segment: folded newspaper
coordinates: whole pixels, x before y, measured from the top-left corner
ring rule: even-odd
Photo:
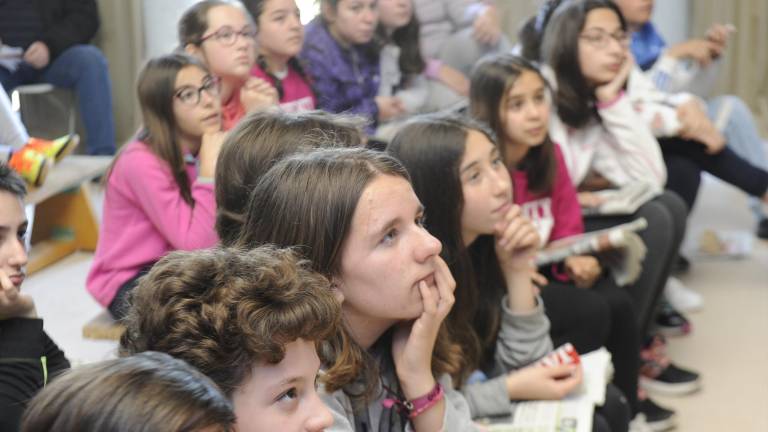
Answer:
[[[649,183],[643,182],[634,182],[617,189],[605,189],[591,193],[598,197],[602,203],[596,207],[582,207],[582,214],[586,216],[595,215],[629,215],[634,213],[644,204],[659,194],[657,188]]]
[[[611,354],[604,348],[580,356],[583,372],[583,381],[581,386],[575,391],[562,400],[552,401],[534,401],[516,402],[513,406],[513,411],[509,417],[490,419],[488,424],[482,424],[483,428],[491,432],[591,432],[595,406],[601,406],[605,403],[606,387],[613,377],[613,367],[611,361]]]
[[[569,256],[591,254],[596,254],[600,256],[602,264],[610,269],[613,276],[618,285],[623,286],[635,281],[642,270],[642,263],[646,254],[646,247],[636,232],[647,228],[647,222],[645,218],[639,218],[631,222],[605,229],[559,239],[550,243],[537,254],[535,263],[539,266],[560,262]]]

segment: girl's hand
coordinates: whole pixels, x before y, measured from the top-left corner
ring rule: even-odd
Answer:
[[[605,202],[604,198],[592,192],[579,192],[577,195],[577,199],[581,207],[586,208],[597,208]]]
[[[491,46],[495,46],[498,42],[501,36],[501,27],[496,7],[491,5],[486,7],[485,11],[476,18],[473,24],[474,33],[473,34],[475,39],[482,44]]]
[[[454,294],[456,284],[446,263],[439,257],[434,257],[435,272],[434,277],[436,286],[429,287],[423,280],[419,284],[423,305],[423,312],[415,321],[401,323],[395,331],[392,340],[392,354],[397,374],[404,393],[407,399],[412,399],[426,395],[435,385],[435,379],[432,373],[431,362],[435,342],[442,323],[450,311],[455,301]]]
[[[723,150],[726,144],[725,138],[717,129],[708,117],[706,112],[702,108],[699,101],[695,99],[679,106],[677,110],[677,117],[681,124],[680,136],[686,139],[695,140],[705,145],[707,154],[716,154]]]
[[[577,287],[582,288],[590,288],[595,282],[602,272],[602,269],[598,261],[594,256],[572,256],[565,259],[565,269],[567,273],[574,281]]]
[[[470,82],[468,78],[458,70],[443,63],[438,72],[438,77],[439,81],[461,96],[469,97]]]
[[[550,367],[534,364],[515,371],[507,375],[506,384],[509,398],[513,400],[560,400],[578,387],[582,380],[582,368],[578,365],[559,365]]]
[[[36,311],[33,299],[28,295],[20,293],[19,289],[15,286],[6,273],[0,270],[0,320],[22,317],[25,318],[36,318]]]
[[[608,103],[613,101],[618,98],[626,83],[630,73],[635,64],[634,57],[629,53],[627,53],[623,64],[613,80],[606,84],[600,86],[595,89],[595,96],[599,102]]]
[[[402,102],[398,97],[392,96],[377,96],[375,99],[379,113],[378,117],[380,121],[387,121],[401,116],[405,114],[405,109]]]
[[[215,175],[216,164],[221,147],[226,136],[226,133],[221,131],[217,131],[215,132],[205,133],[202,138],[202,141],[198,157],[200,162],[199,176],[209,178],[213,178]]]
[[[719,52],[717,44],[708,40],[702,39],[692,39],[673,46],[666,50],[665,54],[671,57],[681,59],[690,59],[705,67],[709,65],[713,59],[714,55]]]
[[[279,100],[277,91],[269,82],[257,77],[250,77],[243,86],[240,91],[240,102],[248,113],[265,109],[278,104]]]
[[[532,268],[532,261],[533,257],[540,247],[540,237],[534,225],[526,218],[522,214],[520,206],[512,205],[503,218],[496,226],[495,236],[496,240],[495,245],[497,257],[503,271],[507,274],[524,271],[529,272]]]

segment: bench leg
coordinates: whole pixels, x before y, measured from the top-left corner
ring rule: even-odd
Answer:
[[[98,238],[98,223],[92,208],[88,190],[82,185],[77,188],[53,197],[37,205],[31,241],[32,245],[27,272],[31,274],[58,261],[68,255],[78,250],[94,251],[96,247]]]

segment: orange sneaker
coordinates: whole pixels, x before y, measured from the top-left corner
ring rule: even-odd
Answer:
[[[50,168],[54,161],[45,155],[25,146],[17,152],[14,152],[7,164],[31,185],[38,187],[43,184]]]
[[[32,137],[23,148],[30,148],[51,158],[56,162],[58,162],[73,151],[79,143],[79,135],[75,134],[71,134],[52,140],[46,140]]]

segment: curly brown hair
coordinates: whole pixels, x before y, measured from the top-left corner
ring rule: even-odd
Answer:
[[[254,365],[264,362],[276,364],[285,356],[285,345],[299,338],[315,342],[321,359],[326,362],[320,344],[338,332],[341,316],[339,303],[333,296],[328,279],[312,270],[308,261],[300,258],[290,249],[279,249],[273,246],[263,246],[246,251],[234,248],[220,248],[187,252],[174,252],[161,259],[141,281],[131,295],[131,307],[125,320],[126,330],[121,339],[120,355],[129,355],[149,350],[164,352],[188,362],[213,380],[229,396],[249,378]]]

